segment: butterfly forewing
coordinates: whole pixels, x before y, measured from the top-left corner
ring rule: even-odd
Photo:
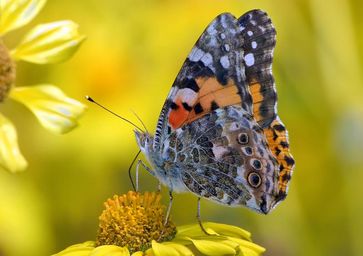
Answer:
[[[252,114],[252,100],[246,86],[245,72],[243,62],[242,36],[239,32],[239,26],[235,17],[228,13],[224,13],[215,18],[202,34],[191,51],[183,65],[175,81],[164,105],[159,120],[156,136],[160,135],[161,131],[169,127],[174,130],[201,117],[215,109],[235,104],[239,104],[248,112]]]

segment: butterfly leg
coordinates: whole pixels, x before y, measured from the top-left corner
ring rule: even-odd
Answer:
[[[136,189],[132,176],[131,172],[133,164],[134,164],[137,158],[141,152],[141,150],[139,150],[137,154],[135,156],[133,160],[128,169],[128,173],[130,181],[132,185],[134,191],[136,191]]]
[[[216,234],[211,234],[207,232],[207,231],[204,227],[201,220],[200,208],[201,210],[200,203],[201,197],[198,197],[197,206],[197,217],[196,215],[198,222],[198,223],[201,229],[206,235],[209,235],[212,236]]]
[[[134,190],[137,192],[139,189],[139,169],[140,165],[147,171],[152,175],[155,176],[155,172],[150,168],[140,159],[139,159],[136,166],[136,187],[135,185]]]
[[[169,220],[170,213],[172,205],[173,199],[173,197],[172,190],[169,190],[169,202],[165,218],[164,222],[164,226],[166,226]]]
[[[164,227],[166,227],[166,224],[167,226],[169,220],[170,214],[171,209],[173,200],[172,190],[169,190],[169,202],[166,214],[164,221]],[[162,240],[161,239],[164,233],[164,231],[163,229],[160,235],[158,240]]]

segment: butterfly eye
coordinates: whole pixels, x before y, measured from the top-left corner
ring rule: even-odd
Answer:
[[[249,173],[248,177],[248,181],[249,185],[253,187],[253,188],[257,188],[261,185],[262,181],[262,180],[259,174],[258,174],[254,172],[250,172],[252,173]]]
[[[150,138],[148,137],[146,137],[146,143],[148,144],[150,142]]]
[[[237,140],[239,144],[240,144],[244,145],[248,143],[249,139],[247,133],[240,133],[238,136]]]
[[[262,164],[260,160],[256,159],[251,159],[250,163],[255,170],[261,170],[262,168]]]

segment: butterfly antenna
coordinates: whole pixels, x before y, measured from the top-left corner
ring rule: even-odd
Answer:
[[[135,113],[132,109],[131,111],[136,117],[142,125],[146,132],[148,132],[148,130],[145,125],[143,121],[141,119],[136,113],[136,111]]]
[[[129,120],[119,115],[105,107],[94,100],[89,96],[85,96],[86,99],[91,102],[95,104],[112,114],[123,120],[132,125],[136,128],[142,132],[145,132],[142,129],[135,124]]]
[[[131,172],[133,164],[134,164],[137,158],[141,152],[141,150],[139,150],[137,154],[135,156],[129,167],[128,172],[129,178],[131,183],[134,190],[135,191],[136,191],[136,187],[134,182],[132,176]]]

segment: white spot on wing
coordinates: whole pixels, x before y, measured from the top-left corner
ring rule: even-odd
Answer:
[[[230,62],[228,56],[222,56],[220,60],[220,62],[224,69],[228,69],[230,65]]]
[[[201,59],[201,60],[204,64],[204,65],[209,67],[210,66],[211,66],[213,62],[213,58],[211,54],[210,53],[206,53]]]
[[[227,52],[230,50],[230,46],[227,44],[225,44],[224,47]]]
[[[264,32],[265,32],[266,29],[262,26],[258,26],[261,31]]]
[[[211,37],[209,42],[208,45],[208,46],[212,47],[216,47],[218,45],[218,41],[217,41],[216,37]]]
[[[246,182],[244,181],[245,173],[245,168],[244,170],[243,166],[238,166],[237,169],[237,174],[236,181],[242,183]]]
[[[236,131],[240,129],[240,125],[236,122],[232,122],[234,123],[231,123],[229,127],[229,131],[234,132],[232,131]]]
[[[245,55],[244,60],[245,58],[245,62],[247,66],[251,66],[254,65],[255,61],[254,56],[252,53],[247,53],[249,54]]]
[[[248,36],[252,36],[253,34],[253,32],[251,31],[247,31]]]
[[[184,89],[179,89],[177,93],[176,98],[180,98],[182,102],[185,102],[192,106],[195,102],[197,99],[197,93],[192,90],[193,89],[187,88],[182,88]]]
[[[196,62],[200,60],[203,56],[205,53],[204,51],[197,47],[194,47],[189,55],[189,59],[194,62]]]
[[[229,32],[234,35],[236,34],[236,30],[234,29],[230,29]]]
[[[220,36],[221,39],[225,39],[226,37],[227,36],[223,33],[221,33]]]
[[[250,23],[255,26],[257,24],[255,20],[250,20]]]
[[[255,49],[256,49],[257,45],[257,42],[253,41],[251,44],[252,48]]]
[[[216,35],[218,32],[215,27],[216,24],[215,23],[211,24],[207,29],[207,32],[211,35]]]
[[[212,149],[213,151],[213,153],[216,159],[220,159],[224,154],[228,152],[228,149],[224,148],[226,147],[220,146],[216,146],[214,145]]]
[[[221,24],[223,28],[227,28],[228,26],[227,22],[226,21],[226,15],[222,15],[221,18]]]

